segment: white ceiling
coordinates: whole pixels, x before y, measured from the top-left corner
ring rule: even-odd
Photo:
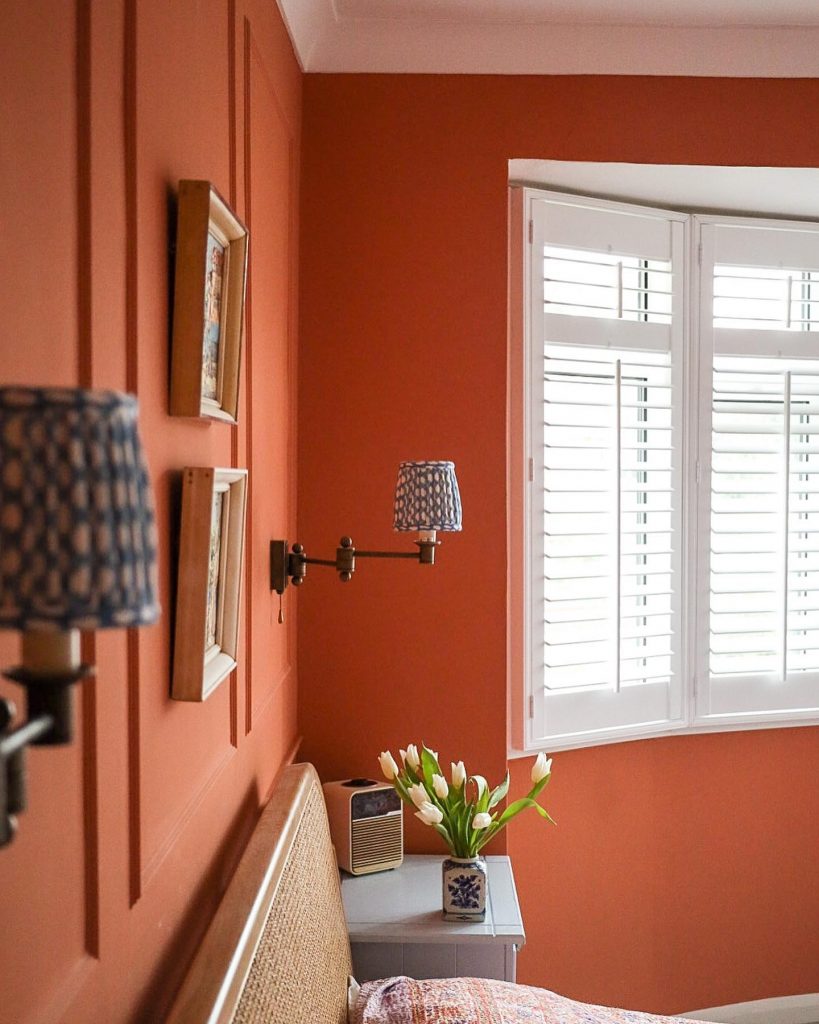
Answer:
[[[625,74],[766,77],[819,77],[819,0],[277,0],[305,72],[544,74]]]

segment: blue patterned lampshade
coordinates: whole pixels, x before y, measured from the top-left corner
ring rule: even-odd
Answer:
[[[137,400],[132,396],[114,392],[73,389],[0,387],[0,628],[45,631],[141,626],[157,620],[156,543],[153,498],[137,429]]]
[[[400,463],[394,503],[394,530],[399,531],[460,531],[462,527],[462,510],[459,490],[453,461],[406,461]]]

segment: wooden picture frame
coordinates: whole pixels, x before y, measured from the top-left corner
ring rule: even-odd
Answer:
[[[183,473],[181,522],[172,683],[171,694],[175,700],[204,701],[237,665],[241,584],[245,527],[248,471],[244,469],[225,469],[210,467],[187,467]]]
[[[208,417],[232,423],[237,422],[248,247],[248,231],[209,181],[183,180],[179,182],[171,366],[170,411],[173,416]]]

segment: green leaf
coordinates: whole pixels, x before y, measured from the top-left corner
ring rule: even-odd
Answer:
[[[476,845],[475,852],[478,853],[497,834],[506,827],[498,822],[495,822],[486,829],[480,837]]]
[[[482,775],[473,775],[469,779],[474,782],[476,786],[478,795],[474,805],[475,812],[484,812],[488,809],[490,796],[490,792],[487,781]]]
[[[421,752],[420,755],[423,774],[431,788],[432,782],[432,778],[434,774],[442,774],[436,757],[433,751],[429,750],[422,742]]]
[[[472,815],[470,806],[465,804],[461,804],[457,811],[457,824],[455,833],[457,840],[457,849],[456,856],[469,856],[469,832]]]
[[[404,774],[409,784],[415,784],[421,781],[421,778],[411,766],[408,762],[404,762]]]
[[[510,783],[510,776],[508,770],[507,772],[504,781],[492,791],[488,804],[488,809],[491,809],[497,805],[507,795]]]
[[[551,773],[545,777],[533,786],[528,795],[531,798],[536,798],[548,784],[551,777]]]
[[[398,776],[393,780],[393,785],[400,798],[407,804],[414,807],[414,805],[409,795],[405,782]]]
[[[497,822],[502,825],[506,824],[519,813],[528,807],[535,809],[539,815],[554,824],[553,820],[546,810],[539,805],[536,801],[528,797],[524,797],[507,806]]]
[[[452,848],[452,840],[450,834],[444,825],[440,823],[431,826],[444,838],[448,845]]]

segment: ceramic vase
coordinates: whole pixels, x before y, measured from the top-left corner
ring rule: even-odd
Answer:
[[[442,869],[443,920],[455,921],[480,922],[485,919],[488,881],[485,861],[483,857],[461,858],[450,856],[443,860]]]

